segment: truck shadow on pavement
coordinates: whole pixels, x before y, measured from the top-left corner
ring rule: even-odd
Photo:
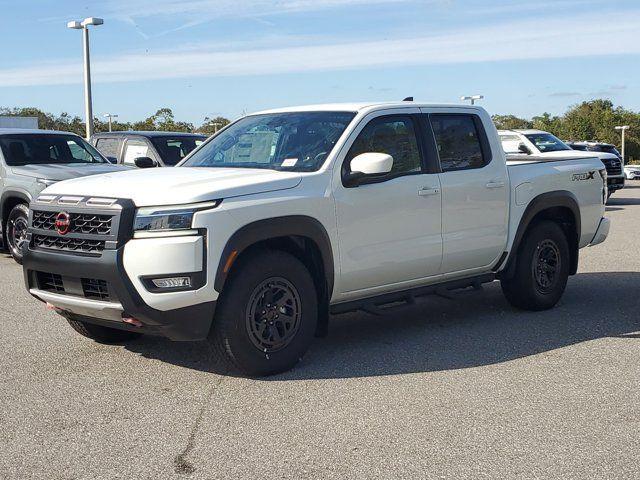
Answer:
[[[617,198],[611,197],[608,201],[606,205],[607,209],[609,208],[607,207],[625,206],[640,205],[640,198]]]
[[[260,380],[267,381],[369,377],[478,367],[497,364],[550,351],[582,342],[609,337],[632,339],[640,339],[640,302],[636,295],[619,295],[623,289],[640,285],[640,272],[609,272],[605,273],[582,273],[570,278],[566,293],[557,307],[547,312],[524,312],[513,309],[505,300],[497,282],[487,285],[484,292],[463,291],[450,300],[437,297],[427,297],[419,304],[404,310],[379,316],[362,313],[354,313],[331,317],[329,337],[316,340],[302,362],[293,371]],[[127,345],[128,349],[141,355],[188,368],[224,374],[212,360],[207,343],[174,343],[158,338],[148,337]]]

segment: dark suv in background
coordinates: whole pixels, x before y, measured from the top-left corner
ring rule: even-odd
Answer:
[[[625,182],[624,165],[622,155],[614,145],[602,142],[588,141],[567,141],[566,144],[574,150],[592,152],[600,152],[614,155],[618,158],[600,158],[607,170],[608,177],[609,196],[615,191],[624,188]]]
[[[122,131],[96,134],[91,137],[91,143],[105,156],[113,163],[142,167],[174,166],[193,150],[207,139],[206,135],[177,132],[145,131]]]

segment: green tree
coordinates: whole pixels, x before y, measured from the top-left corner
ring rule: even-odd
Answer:
[[[197,132],[209,135],[213,134],[230,123],[228,119],[224,117],[219,116],[214,118],[205,117],[202,126],[198,127]]]
[[[527,129],[532,128],[532,122],[528,120],[517,117],[513,115],[493,115],[492,119],[497,129],[501,130],[520,129]]]

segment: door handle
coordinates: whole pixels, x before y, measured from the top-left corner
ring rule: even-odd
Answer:
[[[497,188],[501,188],[505,186],[505,182],[503,181],[491,181],[486,184],[486,188],[493,189]]]
[[[436,195],[440,193],[440,188],[434,187],[436,188],[432,188],[424,187],[418,190],[418,195],[421,196],[425,196]]]

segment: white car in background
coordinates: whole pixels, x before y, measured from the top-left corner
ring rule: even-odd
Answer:
[[[640,165],[626,165],[628,166],[624,166],[624,172],[625,178],[629,180],[633,180],[640,179]]]
[[[606,168],[608,179],[608,196],[612,195],[615,191],[624,188],[625,177],[621,161],[615,154],[604,152],[594,151],[584,152],[575,150],[561,140],[546,131],[530,129],[516,130],[499,130],[498,133],[504,150],[509,160],[526,161],[529,156],[537,161],[541,159],[558,160],[565,159],[565,160],[581,158],[587,156],[599,158]]]

